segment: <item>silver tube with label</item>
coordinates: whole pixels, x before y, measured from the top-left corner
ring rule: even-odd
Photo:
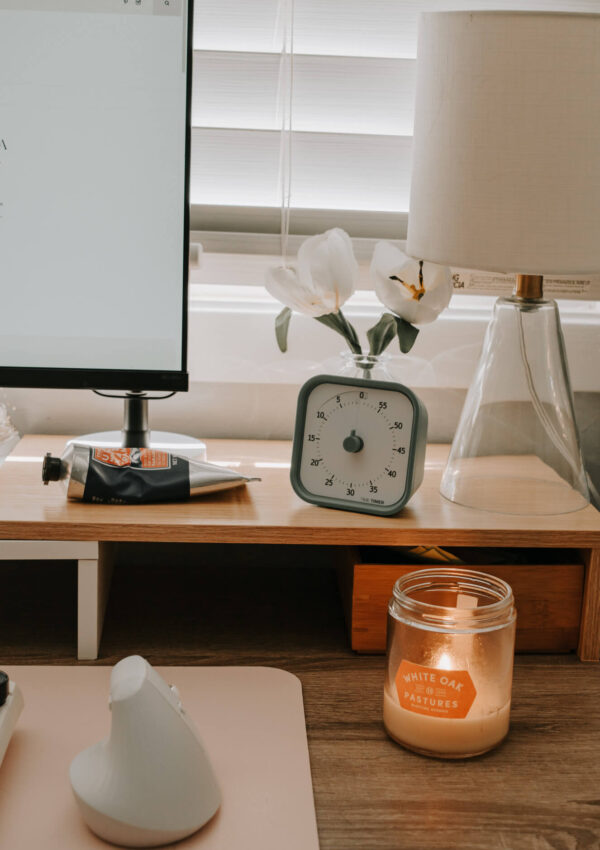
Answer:
[[[147,448],[100,448],[73,443],[61,458],[54,457],[49,453],[45,456],[42,472],[43,483],[47,485],[51,481],[61,481],[67,485],[67,497],[72,499],[100,503],[125,504],[182,500],[244,485],[260,478],[250,478],[228,468]]]

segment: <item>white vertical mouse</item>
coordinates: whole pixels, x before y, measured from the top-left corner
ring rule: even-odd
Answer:
[[[1,765],[19,716],[24,706],[24,701],[20,690],[14,682],[10,681],[8,676],[4,671],[0,671],[0,765]]]
[[[151,847],[179,840],[195,832],[212,818],[220,806],[221,796],[210,762],[194,725],[184,711],[177,690],[167,684],[141,656],[131,656],[119,662],[112,670],[110,686],[111,730],[108,738],[79,753],[71,763],[69,780],[84,819],[91,830],[106,841],[131,847]]]

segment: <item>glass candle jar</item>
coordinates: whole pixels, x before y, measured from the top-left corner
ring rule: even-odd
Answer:
[[[395,741],[416,752],[442,758],[463,758],[479,755],[498,745],[508,734],[516,619],[513,592],[506,582],[487,574],[465,569],[438,567],[411,572],[396,581],[388,610],[387,659],[383,714],[385,729]]]

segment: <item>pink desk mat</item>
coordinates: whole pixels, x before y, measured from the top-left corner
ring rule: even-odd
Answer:
[[[157,667],[167,682],[178,686],[184,706],[197,725],[218,777],[223,797],[222,807],[206,828],[171,847],[194,850],[319,850],[301,687],[298,678],[280,669],[255,667]],[[69,763],[79,751],[107,736],[111,724],[108,703],[110,667],[13,666],[3,668],[22,690],[26,704],[0,769],[0,850],[88,850],[111,847],[91,833],[80,818],[68,780]]]

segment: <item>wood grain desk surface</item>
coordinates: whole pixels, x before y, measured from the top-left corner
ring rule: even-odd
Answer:
[[[60,455],[67,438],[59,436],[25,436],[0,471],[0,539],[26,539],[208,542],[391,545],[433,544],[487,546],[535,546],[550,545],[592,547],[600,544],[600,513],[591,506],[574,513],[548,517],[500,515],[461,507],[440,497],[439,484],[448,448],[434,444],[428,447],[425,480],[407,507],[394,517],[386,518],[310,506],[298,498],[289,484],[290,442],[270,441],[208,440],[208,460],[236,464],[241,471],[263,478],[245,487],[184,502],[156,505],[128,506],[89,505],[68,501],[60,484],[41,485],[41,459],[47,451]]]
[[[299,676],[302,684],[321,850],[596,850],[600,845],[600,681],[599,668],[578,662],[574,656],[517,656],[515,664],[510,736],[499,749],[477,759],[454,763],[428,759],[401,749],[386,736],[381,723],[384,657],[355,655],[349,650],[334,572],[328,565],[328,553],[319,547],[279,546],[207,546],[196,556],[188,546],[182,563],[167,557],[168,546],[156,546],[153,565],[128,554],[115,570],[99,664],[113,664],[126,655],[139,652],[155,665],[265,665],[283,668]],[[55,562],[49,570],[43,564],[3,563],[3,615],[0,619],[1,664],[71,664],[75,613],[72,592],[74,565]]]

